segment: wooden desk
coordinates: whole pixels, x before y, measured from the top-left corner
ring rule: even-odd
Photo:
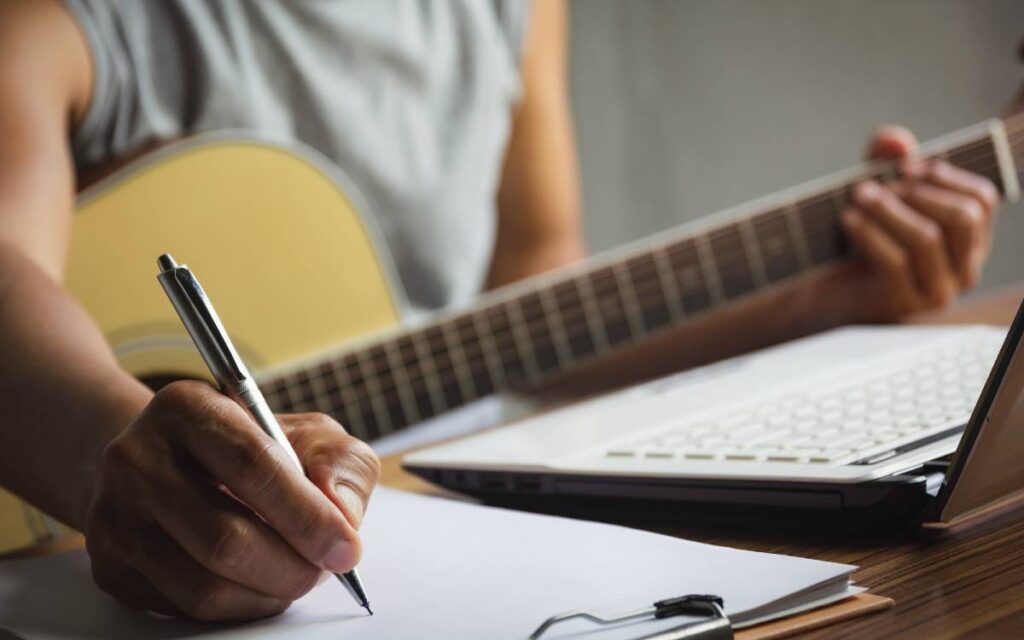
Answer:
[[[633,526],[709,543],[860,565],[855,579],[876,593],[895,598],[895,608],[798,636],[802,638],[873,638],[1020,637],[1024,621],[1024,512],[1002,514],[970,528],[949,533],[906,532],[865,539],[837,535],[748,532],[718,528],[627,522]],[[942,314],[913,318],[913,322],[929,323],[970,322],[1008,324],[1024,293],[1024,283],[971,299]],[[441,494],[440,490],[401,470],[398,456],[384,459],[383,483],[389,486],[422,493]],[[14,555],[39,555],[81,544],[80,538],[65,540],[56,548],[36,549]]]
[[[897,602],[892,609],[803,634],[798,638],[885,638],[1024,637],[1024,510],[1006,513],[963,530],[944,533],[916,531],[877,536],[867,539],[839,535],[748,532],[710,527],[683,526],[617,521],[625,524],[708,543],[859,565],[854,579],[875,593],[891,597]],[[984,323],[1008,325],[1024,294],[1024,284],[1017,284],[971,299],[943,313],[913,318],[914,323]],[[401,470],[397,456],[385,460],[384,482],[390,486],[425,493],[443,492]]]

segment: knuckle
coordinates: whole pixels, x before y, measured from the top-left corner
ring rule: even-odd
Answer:
[[[105,446],[100,455],[100,480],[110,480],[104,485],[109,487],[114,486],[128,487],[130,483],[138,488],[137,483],[142,482],[140,477],[144,476],[147,468],[145,447],[141,446],[132,435],[127,433],[114,439]]]
[[[957,210],[956,220],[961,227],[967,229],[972,229],[983,223],[984,219],[984,211],[981,203],[973,199],[966,199],[963,203]]]
[[[311,413],[310,416],[311,421],[313,422],[319,427],[336,431],[343,433],[348,433],[343,426],[329,415],[322,413]]]
[[[252,546],[250,536],[250,529],[247,523],[239,518],[226,518],[217,525],[212,541],[208,548],[207,565],[216,572],[221,573],[227,570],[244,565],[252,556]]]
[[[242,439],[233,439],[231,445],[225,448],[224,455],[228,456],[228,460],[240,489],[248,495],[261,496],[273,491],[278,484],[278,477],[281,472],[282,460],[279,454],[280,448],[270,439],[246,438]]]
[[[917,235],[920,246],[929,250],[938,248],[943,243],[943,233],[941,227],[935,222],[929,219],[922,219],[918,229]]]
[[[379,458],[375,451],[366,443],[355,438],[351,438],[348,446],[347,455],[352,461],[358,465],[359,469],[365,477],[375,482],[379,479],[381,471],[381,463]]]
[[[890,260],[890,263],[892,271],[900,273],[906,272],[909,268],[910,264],[910,260],[908,254],[904,251],[900,251],[893,254]]]
[[[150,403],[153,408],[162,411],[180,412],[195,405],[197,390],[204,385],[195,381],[183,380],[173,382],[160,389],[154,396]]]
[[[999,192],[993,183],[990,180],[986,179],[981,182],[979,189],[979,196],[984,204],[985,208],[989,211],[995,209],[999,202]]]

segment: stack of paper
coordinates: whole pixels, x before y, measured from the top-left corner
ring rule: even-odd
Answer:
[[[848,584],[852,566],[723,548],[615,526],[514,512],[380,489],[375,495],[362,531],[366,552],[359,568],[376,615],[367,617],[335,580],[320,586],[279,617],[234,627],[204,625],[131,612],[94,587],[84,552],[0,563],[0,639],[4,630],[28,639],[237,637],[270,638],[525,638],[546,618],[562,611],[585,608],[614,613],[649,606],[653,601],[692,593],[717,594],[724,598],[726,611],[738,626],[826,604],[862,591]],[[632,623],[615,629],[600,630],[581,622],[553,628],[550,637],[631,638],[684,623],[682,618]]]

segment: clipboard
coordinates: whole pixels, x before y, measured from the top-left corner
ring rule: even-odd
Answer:
[[[704,617],[702,620],[688,622],[677,627],[636,637],[636,640],[775,640],[893,607],[895,602],[890,598],[866,593],[861,593],[838,602],[796,615],[774,620],[737,630],[723,610],[723,600],[715,595],[695,594],[659,601],[646,608],[610,617],[587,611],[571,611],[555,615],[543,622],[528,639],[541,640],[545,633],[558,624],[577,619],[584,619],[592,623],[607,627],[643,619],[664,619],[678,615]]]

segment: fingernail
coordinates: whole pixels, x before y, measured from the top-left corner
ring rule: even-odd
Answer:
[[[342,504],[347,518],[354,528],[358,528],[361,524],[364,514],[364,502],[362,497],[346,484],[339,483],[335,485],[335,493]]]
[[[324,560],[325,567],[331,571],[337,573],[349,571],[356,563],[355,550],[353,545],[343,540],[339,540],[331,548]]]

